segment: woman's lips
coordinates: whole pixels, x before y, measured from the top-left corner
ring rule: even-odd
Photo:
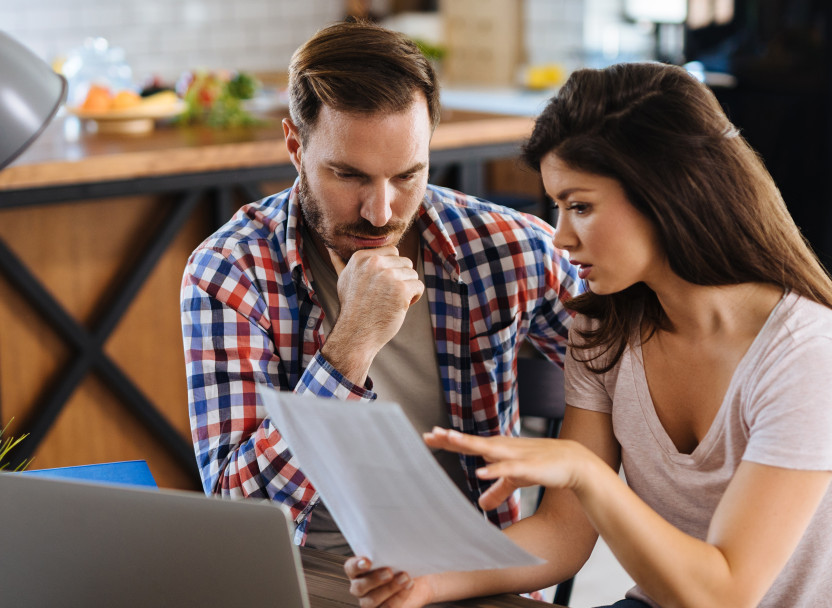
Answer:
[[[571,260],[570,263],[578,267],[578,275],[581,280],[585,280],[591,272],[593,266],[590,264],[585,264],[579,261],[575,260]]]

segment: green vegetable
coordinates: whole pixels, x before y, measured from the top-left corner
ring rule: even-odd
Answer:
[[[256,125],[262,122],[243,107],[242,100],[254,98],[261,84],[252,76],[241,71],[232,76],[213,72],[198,72],[190,75],[191,79],[183,98],[186,104],[186,109],[176,120],[181,124],[203,124],[216,128],[225,128]]]

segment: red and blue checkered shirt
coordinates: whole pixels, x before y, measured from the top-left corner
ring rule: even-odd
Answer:
[[[319,498],[257,398],[256,383],[291,391],[352,400],[375,400],[371,378],[364,387],[352,384],[322,357],[324,313],[314,294],[298,227],[301,217],[296,186],[241,208],[228,223],[196,248],[188,263],[183,280],[181,304],[192,438],[205,492],[237,497],[248,496],[275,499],[290,508],[298,525],[297,541],[304,539],[307,515]],[[526,337],[546,356],[562,365],[571,316],[561,303],[576,294],[580,284],[575,270],[553,246],[553,228],[538,219],[448,189],[428,186],[415,226],[421,234],[425,284],[450,426],[458,431],[486,436],[519,434],[515,358]],[[460,456],[474,501],[488,486],[473,473],[483,463],[476,457]],[[514,497],[488,516],[503,528],[519,517],[518,501]]]

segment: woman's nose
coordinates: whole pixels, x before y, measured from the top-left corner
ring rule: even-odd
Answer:
[[[573,249],[577,244],[577,239],[565,212],[558,211],[554,240],[554,245],[559,249],[568,250]]]

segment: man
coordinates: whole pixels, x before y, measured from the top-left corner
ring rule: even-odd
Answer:
[[[196,250],[189,261],[183,282],[182,310],[193,442],[206,493],[272,498],[290,507],[298,525],[297,540],[313,547],[342,552],[350,550],[256,397],[255,384],[343,399],[371,400],[379,398],[400,403],[419,431],[439,426],[485,435],[518,433],[514,361],[526,335],[550,359],[562,361],[570,316],[560,303],[576,293],[579,283],[574,268],[553,249],[553,228],[533,218],[427,183],[430,138],[439,118],[439,95],[434,71],[415,46],[403,36],[366,23],[344,23],[325,28],[294,53],[290,69],[290,118],[283,121],[287,149],[300,177],[292,188],[246,206]],[[441,452],[435,456],[457,485],[474,501],[487,486],[474,476],[477,460]],[[517,503],[510,500],[489,516],[505,526],[518,517]]]

